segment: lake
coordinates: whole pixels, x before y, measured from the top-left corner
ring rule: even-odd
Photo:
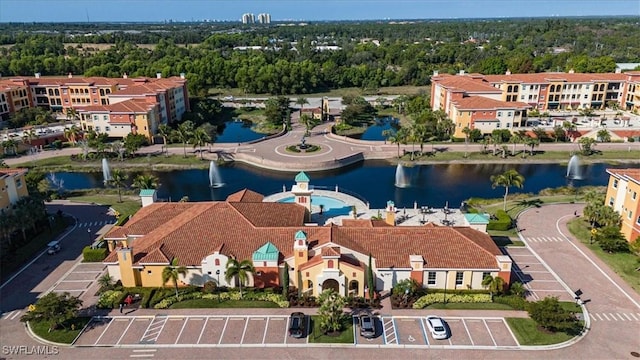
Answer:
[[[247,142],[259,139],[265,136],[264,134],[257,133],[251,130],[252,123],[248,122],[247,123],[240,121],[229,121],[224,123],[224,125],[218,127],[218,133],[215,142],[218,143],[236,143]]]
[[[383,208],[388,200],[393,200],[398,207],[412,207],[415,201],[421,206],[443,207],[447,201],[454,208],[469,197],[500,198],[504,193],[504,188],[491,189],[490,175],[501,173],[509,169],[515,169],[526,178],[523,189],[510,188],[510,193],[526,192],[536,193],[545,188],[553,188],[567,185],[566,166],[558,164],[447,164],[421,165],[403,169],[410,186],[403,188],[395,188],[396,167],[382,161],[367,161],[349,167],[332,171],[308,173],[312,185],[334,188],[337,186],[359,195],[369,201],[372,208]],[[281,191],[284,185],[289,191],[293,184],[295,173],[287,173],[264,170],[236,163],[218,168],[225,186],[214,189],[209,187],[208,170],[200,169],[159,172],[154,173],[159,177],[161,186],[158,190],[158,197],[166,200],[177,201],[187,195],[191,201],[223,200],[231,193],[247,188],[266,195]],[[63,181],[64,189],[69,190],[104,187],[102,180],[102,173],[83,173],[59,172],[54,174],[56,178]],[[640,164],[590,164],[581,166],[584,179],[575,182],[575,186],[594,185],[606,185],[608,180],[605,168],[640,167]]]

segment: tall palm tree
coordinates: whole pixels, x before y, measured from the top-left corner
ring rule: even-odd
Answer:
[[[308,99],[307,99],[303,97],[298,97],[295,103],[300,106],[299,112],[300,118],[302,117],[302,113],[304,105],[309,104]]]
[[[187,157],[186,152],[186,145],[192,138],[192,134],[194,130],[194,123],[190,121],[185,121],[178,126],[177,129],[172,132],[174,138],[183,144],[184,155],[185,159]]]
[[[133,187],[140,189],[157,189],[159,186],[159,181],[158,177],[155,176],[150,174],[141,174],[137,176],[136,176],[133,181]]]
[[[534,154],[534,148],[540,145],[540,140],[537,138],[530,137],[526,137],[524,140],[525,145],[529,147],[530,147],[530,155],[533,156]],[[523,158],[524,156],[524,151],[523,153]]]
[[[238,281],[241,297],[242,299],[242,285],[248,282],[249,274],[253,274],[255,272],[255,268],[250,260],[243,260],[239,262],[235,259],[229,259],[227,263],[226,269],[225,276],[226,281],[228,282],[232,279],[236,278]]]
[[[482,280],[481,285],[486,288],[490,291],[491,298],[493,298],[494,294],[498,294],[502,292],[504,290],[505,280],[498,276],[494,277],[490,276],[492,275],[488,275]]]
[[[465,126],[462,130],[462,131],[465,136],[465,149],[464,158],[467,158],[468,156],[468,146],[471,130],[468,126]]]
[[[69,128],[65,128],[64,132],[64,136],[67,140],[67,141],[71,142],[73,146],[75,146],[79,135],[80,133],[80,129],[75,125],[73,125]]]
[[[108,181],[115,186],[116,186],[118,192],[119,200],[118,202],[122,203],[121,193],[121,189],[125,184],[125,182],[128,178],[128,176],[123,170],[119,169],[114,169],[111,173],[111,179]]]
[[[23,133],[23,140],[24,142],[28,142],[30,146],[32,144],[32,140],[37,139],[38,137],[34,129],[29,129],[31,130],[25,130]]]
[[[176,299],[178,296],[178,281],[180,275],[185,276],[187,272],[186,267],[182,266],[177,266],[178,263],[177,258],[174,258],[170,266],[168,266],[163,269],[162,276],[163,285],[170,281],[174,283]]]
[[[198,127],[193,131],[192,136],[192,140],[194,149],[198,146],[201,159],[203,159],[203,155],[202,146],[206,145],[211,139],[211,138],[205,129],[201,127]]]
[[[522,138],[516,133],[517,134],[512,134],[511,139],[510,137],[509,142],[513,144],[512,156],[515,156],[516,152],[516,145],[522,142]]]
[[[164,152],[168,152],[167,145],[167,141],[168,139],[171,135],[171,128],[166,124],[160,124],[158,128],[158,133],[163,139],[163,146]]]
[[[506,205],[508,193],[510,187],[514,186],[518,188],[522,188],[525,180],[524,177],[515,170],[511,169],[512,170],[508,170],[502,174],[497,175],[493,175],[489,178],[492,183],[492,188],[495,188],[499,186],[505,188],[504,202],[503,206],[503,210],[506,211]]]
[[[10,149],[12,155],[17,155],[17,147],[18,143],[13,138],[9,138],[9,139],[3,142],[2,143],[3,150],[6,155],[8,149]]]
[[[76,109],[72,108],[67,108],[66,110],[66,114],[67,120],[71,121],[72,122],[77,119],[77,113]]]

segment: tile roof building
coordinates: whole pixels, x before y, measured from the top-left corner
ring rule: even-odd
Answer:
[[[377,290],[389,290],[398,282],[404,279],[413,278],[426,287],[456,289],[482,289],[481,281],[486,275],[499,276],[509,283],[511,271],[511,260],[502,254],[488,234],[468,227],[412,226],[391,226],[380,220],[360,220],[344,221],[342,225],[312,226],[308,224],[309,213],[307,207],[294,203],[262,202],[263,196],[250,190],[244,190],[229,196],[226,201],[185,203],[151,203],[141,209],[123,226],[115,227],[103,237],[112,251],[104,261],[111,276],[126,286],[162,286],[162,270],[173,262],[188,269],[188,273],[180,278],[181,284],[203,285],[207,281],[219,282],[224,286],[236,286],[234,282],[227,283],[224,276],[228,259],[251,260],[256,268],[247,285],[259,287],[281,287],[286,262],[290,271],[290,285],[315,296],[327,288],[333,288],[343,295],[354,294],[364,297],[369,254],[372,258],[373,270]]]
[[[20,199],[29,195],[28,192],[25,180],[25,176],[27,172],[27,169],[21,168],[0,168],[0,211],[9,211],[14,204]]]
[[[607,173],[610,175],[605,200],[605,204],[611,207],[620,214],[622,220],[621,225],[621,232],[630,243],[640,238],[640,169],[606,169]]]
[[[432,77],[431,104],[433,110],[444,110],[456,125],[454,137],[464,137],[462,131],[466,126],[471,129],[478,128],[484,133],[490,133],[493,129],[521,127],[526,125],[528,109],[536,109],[540,111],[555,110],[574,110],[588,108],[603,109],[610,104],[616,104],[619,108],[631,111],[640,109],[640,72],[636,71],[621,73],[591,74],[568,72],[570,73],[541,73],[490,75],[475,74],[443,75],[436,74]]]

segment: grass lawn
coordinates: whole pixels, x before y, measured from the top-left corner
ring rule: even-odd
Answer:
[[[440,303],[436,303],[426,307],[426,309],[441,309],[458,310],[462,309],[469,310],[513,310],[513,308],[505,304],[495,303],[446,303],[448,304]]]
[[[610,253],[603,251],[597,243],[589,244],[590,240],[590,225],[582,218],[577,218],[572,220],[568,223],[568,227],[571,233],[578,239],[603,261],[638,293],[640,293],[640,271],[635,270],[640,267],[640,257],[632,253]]]
[[[574,302],[568,301],[563,301],[559,302],[561,307],[566,310],[570,311],[574,313],[582,313],[582,308]]]
[[[155,170],[165,168],[207,168],[209,165],[209,160],[202,160],[199,156],[189,153],[194,150],[192,145],[186,144],[187,155],[186,159],[183,154],[166,156],[164,155],[141,155],[134,158],[128,158],[121,162],[113,159],[109,162],[111,169],[128,169],[139,170],[142,168],[151,166]],[[77,161],[72,161],[69,156],[60,156],[58,157],[43,159],[26,163],[23,166],[31,168],[36,168],[42,171],[73,171],[98,172],[102,170],[101,160]],[[174,147],[182,149],[182,144],[170,144],[169,147]],[[143,169],[147,171],[152,169]],[[207,150],[207,147],[202,148]]]
[[[49,323],[43,322],[31,322],[29,323],[33,332],[40,337],[49,341],[66,344],[71,344],[73,341],[80,333],[84,327],[91,319],[91,317],[77,317],[65,323],[65,328],[57,329],[49,332]]]
[[[574,337],[575,336],[562,332],[550,333],[539,330],[536,322],[529,318],[506,318],[506,320],[517,339],[520,345],[547,345],[561,343]]]
[[[0,264],[0,279],[4,282],[5,278],[9,277],[13,272],[23,265],[37,253],[41,251],[45,248],[46,244],[53,240],[65,231],[67,227],[72,221],[70,218],[64,218],[55,221],[51,230],[51,231],[46,230],[33,238],[27,243],[19,247],[14,253],[7,256],[3,256],[3,260]]]
[[[381,87],[377,89],[367,90],[357,87],[350,87],[330,90],[325,92],[321,92],[309,94],[297,94],[285,95],[293,100],[299,97],[303,97],[307,98],[328,96],[329,97],[340,97],[346,95],[368,96],[383,95],[417,95],[423,93],[430,93],[430,86],[397,86],[393,87]],[[263,94],[253,94],[245,93],[241,88],[211,88],[209,91],[209,95],[214,96],[222,96],[251,97],[264,98],[275,97],[275,95]]]
[[[447,149],[450,143],[424,143],[424,149],[425,153],[421,156],[414,156],[413,162],[433,162],[450,161],[481,160],[489,162],[525,162],[548,161],[567,162],[573,154],[571,151],[554,151],[538,152],[531,156],[527,153],[524,159],[521,154],[522,148],[519,146],[515,156],[508,156],[505,160],[498,155],[494,156],[490,150],[489,153],[481,153],[479,143],[472,143],[468,145],[468,149],[467,158],[464,158],[464,148],[457,152],[447,151],[437,151],[430,153],[433,147],[435,149],[442,148]],[[588,157],[582,157],[581,160],[584,163],[608,160],[614,162],[622,160],[636,160],[640,155],[638,151],[608,150],[601,153],[592,155]],[[401,161],[411,161],[410,153],[401,157]],[[419,144],[415,144],[416,151],[419,151]]]
[[[174,309],[197,308],[278,308],[279,306],[273,302],[267,301],[238,300],[228,300],[218,303],[217,299],[193,299],[183,301],[173,304],[170,308]]]
[[[346,315],[343,324],[343,329],[341,333],[337,336],[324,335],[320,327],[320,323],[318,320],[318,316],[311,316],[310,319],[311,325],[310,323],[309,342],[312,343],[339,343],[352,344],[354,343],[353,322],[352,318]]]

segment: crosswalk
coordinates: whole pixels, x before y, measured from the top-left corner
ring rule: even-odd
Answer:
[[[528,242],[540,242],[538,243],[547,242],[561,242],[565,241],[565,240],[559,237],[527,237],[524,239]]]
[[[633,321],[640,322],[640,313],[619,313],[603,312],[601,313],[590,313],[591,320],[596,322],[599,321]]]
[[[19,322],[22,312],[22,310],[13,310],[15,311],[8,312],[4,312],[0,317],[1,320],[18,320]]]
[[[97,227],[101,227],[105,225],[111,224],[115,223],[109,220],[105,220],[103,221],[94,221],[79,223],[78,226],[80,228],[87,227],[85,228]]]

